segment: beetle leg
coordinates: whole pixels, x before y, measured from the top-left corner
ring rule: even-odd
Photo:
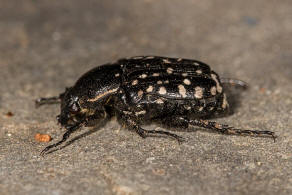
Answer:
[[[157,130],[148,130],[141,128],[139,124],[135,121],[134,117],[132,117],[128,115],[124,115],[121,117],[124,122],[125,122],[127,126],[135,130],[135,132],[143,138],[150,137],[158,135],[163,135],[174,138],[175,139],[180,143],[184,141],[185,141],[183,137],[176,135],[176,134],[165,131]]]
[[[197,119],[191,120],[184,117],[177,117],[172,119],[173,123],[177,124],[181,124],[181,127],[186,127],[186,124],[197,126],[205,128],[214,130],[223,134],[235,135],[239,135],[258,136],[268,136],[273,138],[275,142],[276,137],[274,132],[270,131],[256,130],[249,130],[237,129],[224,124],[220,124],[216,122],[207,120]]]
[[[229,78],[220,78],[220,82],[223,84],[229,84],[233,86],[239,86],[245,89],[248,87],[247,83],[241,80]]]
[[[37,108],[42,105],[47,104],[57,104],[61,102],[61,100],[60,96],[56,96],[56,97],[43,98],[39,98],[35,100],[35,105]]]
[[[43,150],[41,151],[40,156],[44,156],[49,150],[56,147],[60,145],[68,139],[71,134],[80,128],[82,124],[78,124],[74,126],[68,128],[67,130],[63,135],[63,136],[62,140],[54,144],[48,146]],[[61,149],[59,148],[54,151]]]

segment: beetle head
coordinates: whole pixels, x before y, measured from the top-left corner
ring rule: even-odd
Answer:
[[[65,92],[61,96],[60,94],[61,100],[61,114],[57,116],[57,119],[59,123],[63,126],[67,128],[82,123],[82,122],[84,119],[84,115],[81,111],[81,107],[79,101],[79,97],[75,95],[72,92],[72,88],[67,88]]]
[[[92,122],[93,121],[97,122],[98,120],[103,119],[106,117],[106,112],[104,108],[102,103],[98,103],[98,102],[94,104],[86,101],[87,95],[78,93],[75,92],[78,91],[73,88],[70,88],[66,89],[65,93],[61,95],[61,114],[57,116],[57,119],[60,124],[66,128],[78,125],[82,123],[86,124],[86,126],[90,126]]]

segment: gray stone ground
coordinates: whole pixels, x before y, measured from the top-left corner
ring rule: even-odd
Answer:
[[[0,0],[0,164],[0,194],[245,194],[292,194],[292,188],[292,84],[292,43],[292,0],[248,0],[236,1],[232,0],[216,1],[186,0],[181,1],[169,0],[136,0],[120,1],[104,0],[96,1],[50,0],[38,1]],[[39,143],[34,140],[35,133],[48,133],[54,138],[53,143],[61,138],[63,132],[56,123],[55,117],[59,112],[59,106],[44,106],[38,109],[34,109],[34,99],[41,96],[53,96],[63,91],[66,86],[71,86],[79,76],[93,67],[122,57],[151,54],[175,57],[195,58],[212,65],[213,69],[223,76],[243,79],[249,83],[250,87],[247,91],[233,90],[233,95],[241,101],[234,110],[234,115],[215,120],[238,127],[274,130],[278,136],[276,143],[267,138],[228,136],[208,132],[200,128],[190,132],[176,132],[188,140],[180,146],[174,140],[152,138],[142,139],[133,132],[122,129],[114,119],[88,136],[80,138],[66,148],[41,158],[38,153],[49,143]],[[81,132],[74,134],[72,138],[91,130],[83,128]],[[12,117],[5,116],[10,111],[14,113]]]

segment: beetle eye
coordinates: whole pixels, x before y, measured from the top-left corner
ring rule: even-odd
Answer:
[[[79,105],[75,102],[71,105],[70,110],[72,113],[76,113],[80,111],[80,109]]]

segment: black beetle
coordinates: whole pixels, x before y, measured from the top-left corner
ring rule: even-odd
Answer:
[[[217,73],[211,70],[207,64],[195,60],[152,56],[138,56],[130,58],[118,60],[117,62],[96,67],[83,75],[75,84],[57,97],[43,98],[36,100],[36,105],[55,103],[61,103],[61,114],[57,116],[58,122],[67,130],[63,136],[62,140],[54,144],[47,147],[42,151],[42,155],[51,149],[66,141],[70,134],[83,126],[94,126],[109,116],[116,115],[121,122],[125,124],[128,128],[135,130],[140,136],[144,138],[155,135],[164,135],[172,137],[183,142],[183,138],[170,132],[154,130],[144,130],[140,125],[146,122],[158,122],[169,127],[182,128],[187,128],[191,125],[207,128],[226,134],[241,135],[265,135],[270,136],[275,139],[274,132],[269,131],[249,130],[238,129],[203,119],[216,115],[227,113],[229,107],[223,87],[221,83],[226,83],[238,85],[245,87],[245,83],[239,80],[227,79],[220,79]]]

